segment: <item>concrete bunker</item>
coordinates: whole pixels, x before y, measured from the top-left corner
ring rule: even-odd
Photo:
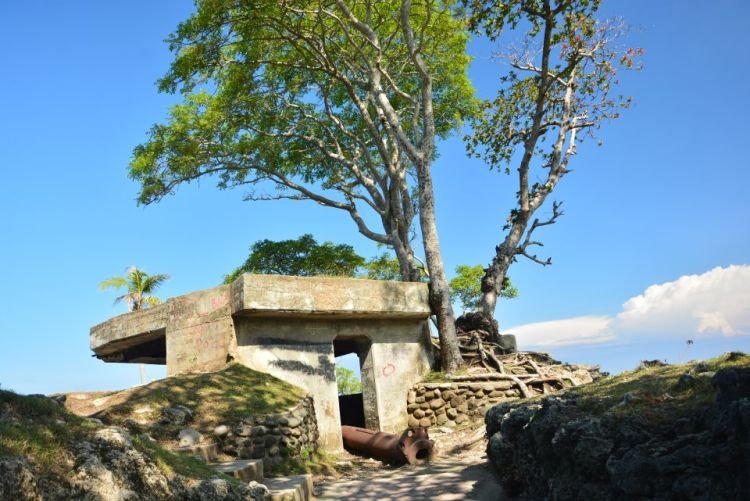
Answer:
[[[97,357],[108,362],[137,362],[166,364],[168,374],[217,370],[233,359],[257,371],[266,372],[300,387],[313,397],[321,447],[330,450],[342,449],[341,429],[342,415],[335,375],[335,356],[355,352],[359,358],[362,378],[361,416],[367,429],[400,433],[407,425],[406,392],[430,368],[432,357],[427,320],[430,314],[426,284],[335,278],[271,276],[245,274],[233,283],[173,298],[154,308],[118,316],[93,327],[90,334],[91,348]],[[347,401],[347,409],[357,407]]]

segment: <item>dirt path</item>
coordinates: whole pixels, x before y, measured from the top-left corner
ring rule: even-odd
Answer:
[[[441,452],[436,460],[430,464],[407,466],[399,468],[380,467],[376,468],[357,468],[344,479],[324,479],[317,483],[314,490],[318,500],[437,500],[444,501],[470,499],[471,500],[492,501],[505,499],[502,490],[497,482],[484,453],[486,442],[483,429],[468,431],[462,434],[431,435]]]

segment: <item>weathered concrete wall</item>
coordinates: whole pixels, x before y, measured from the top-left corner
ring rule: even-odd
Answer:
[[[375,414],[379,429],[392,432],[402,431],[407,422],[406,403],[400,398],[394,398],[417,381],[429,369],[430,359],[423,340],[423,322],[418,320],[370,320],[363,322],[351,319],[320,319],[313,322],[308,319],[262,317],[258,318],[239,318],[235,320],[238,344],[237,351],[239,360],[250,368],[271,374],[298,386],[314,397],[320,436],[323,447],[329,449],[342,448],[333,343],[337,337],[365,337],[371,340],[369,371],[363,373],[365,399],[371,398],[374,388],[376,409],[365,409],[366,414]]]
[[[248,315],[300,316],[327,315],[384,318],[402,317],[425,318],[430,315],[428,300],[428,287],[424,284],[329,277],[300,277],[245,274],[232,284],[233,296],[233,312]]]
[[[219,369],[226,365],[228,355],[232,350],[234,342],[234,325],[231,313],[231,287],[226,285],[177,297],[169,301],[169,317],[166,332],[167,354],[167,369],[169,375],[193,371],[210,371]]]
[[[222,368],[230,356],[254,369],[269,373],[300,387],[313,396],[322,447],[333,450],[342,448],[335,368],[335,352],[346,353],[355,350],[359,355],[362,369],[365,419],[370,428],[399,433],[407,424],[406,403],[400,396],[429,370],[431,362],[431,347],[425,319],[430,315],[427,286],[423,284],[335,278],[263,276],[245,274],[232,284],[177,297],[154,309],[121,316],[94,327],[91,332],[91,347],[98,356],[119,356],[121,361],[130,361],[120,347],[132,347],[143,341],[166,336],[166,352],[159,356],[164,357],[170,375],[191,371],[207,371]]]
[[[429,338],[425,322],[417,321],[407,325],[402,325],[400,329],[385,329],[374,337],[371,352],[379,421],[379,430],[395,433],[401,433],[407,426],[406,402],[401,398],[393,398],[403,394],[405,388],[409,388],[418,381],[429,371],[431,364]]]
[[[90,332],[90,346],[99,356],[105,356],[141,343],[156,336],[163,335],[169,314],[169,306],[165,303],[155,307],[125,314],[114,317],[93,327]]]

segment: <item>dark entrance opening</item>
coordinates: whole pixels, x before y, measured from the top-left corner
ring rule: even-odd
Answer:
[[[336,365],[340,419],[342,425],[354,426],[379,430],[375,393],[374,381],[372,377],[370,350],[371,342],[366,336],[337,336],[333,342]]]

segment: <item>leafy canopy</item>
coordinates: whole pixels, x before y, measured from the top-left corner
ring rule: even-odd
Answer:
[[[344,367],[337,367],[335,371],[339,396],[340,395],[346,395],[360,393],[362,392],[362,388],[361,381],[357,378],[352,370]]]
[[[392,255],[386,252],[381,254],[370,259],[364,264],[365,278],[376,280],[384,280],[397,281],[401,280],[401,277],[398,260]]]
[[[280,192],[297,191],[287,198],[311,198],[310,194],[297,189],[300,183],[343,193],[342,203],[353,203],[363,196],[382,209],[384,202],[373,189],[389,192],[382,172],[384,162],[392,162],[406,170],[406,160],[396,148],[393,133],[376,102],[373,75],[379,77],[378,87],[399,114],[401,127],[409,137],[419,139],[422,111],[419,93],[421,82],[405,44],[400,20],[400,1],[349,1],[197,0],[197,10],[168,40],[175,57],[168,74],[159,82],[160,91],[183,93],[184,101],[172,109],[167,123],[153,126],[147,142],[135,148],[129,175],[141,183],[140,203],[149,204],[172,192],[180,184],[207,175],[217,175],[219,188],[270,181]],[[474,109],[473,90],[466,74],[469,59],[464,51],[469,37],[462,22],[453,15],[450,1],[426,1],[413,4],[410,20],[419,36],[420,54],[431,71],[436,135],[445,137]],[[364,23],[379,42],[375,46],[360,28]]]
[[[460,265],[455,268],[456,275],[449,283],[452,299],[460,302],[464,310],[476,310],[480,308],[482,299],[481,281],[485,273],[483,266],[479,265],[472,266],[468,265]],[[500,296],[506,298],[515,298],[518,294],[518,290],[513,286],[508,277],[505,276]]]
[[[352,246],[344,244],[335,244],[328,242],[319,245],[311,234],[306,234],[296,239],[273,241],[265,239],[256,242],[251,246],[249,255],[245,263],[224,278],[224,283],[231,283],[243,273],[250,273],[301,276],[316,276],[320,275],[339,276],[355,276],[359,268],[365,265],[365,259],[356,253]]]

